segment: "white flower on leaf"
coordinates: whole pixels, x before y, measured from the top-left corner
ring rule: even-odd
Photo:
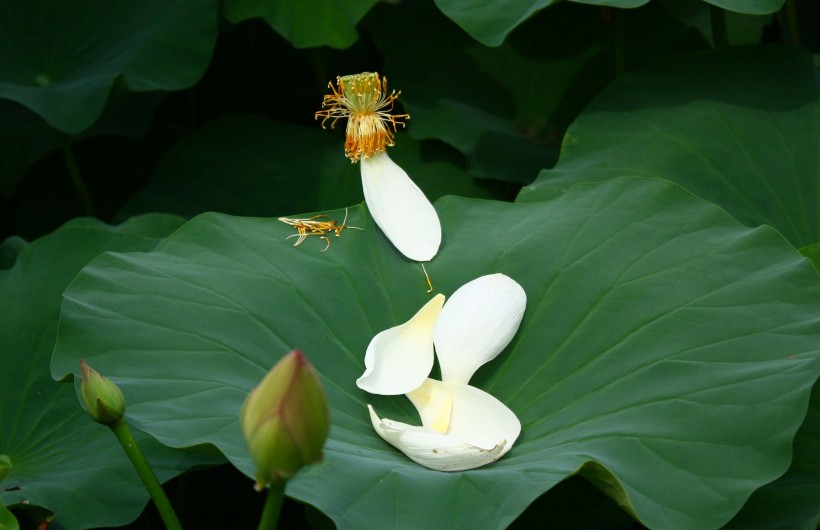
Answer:
[[[336,85],[329,84],[332,93],[325,96],[322,104],[323,110],[314,113],[316,118],[323,117],[322,126],[329,120],[332,129],[338,119],[347,119],[345,154],[353,163],[360,161],[363,191],[367,205],[375,222],[395,247],[408,258],[417,261],[429,261],[437,254],[441,241],[441,227],[436,211],[424,194],[401,168],[391,160],[385,151],[387,147],[395,145],[394,134],[399,125],[404,126],[404,120],[409,119],[408,114],[392,114],[394,103],[400,93],[395,91],[388,93],[386,78],[379,78],[378,73],[366,73],[337,77]]]
[[[521,430],[520,422],[513,412],[493,396],[467,383],[480,366],[493,359],[510,343],[520,324],[526,304],[526,294],[518,283],[503,274],[492,274],[473,280],[457,290],[446,304],[441,293],[430,300],[409,322],[378,333],[368,347],[365,358],[366,372],[356,381],[359,387],[370,393],[386,395],[406,394],[419,413],[423,426],[414,426],[381,417],[368,404],[372,426],[383,439],[423,466],[440,471],[458,471],[474,468],[495,461],[511,449]],[[438,358],[443,381],[429,379],[435,354]]]

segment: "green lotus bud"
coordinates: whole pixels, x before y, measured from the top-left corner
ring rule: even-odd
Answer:
[[[261,490],[269,483],[287,481],[303,467],[321,460],[321,450],[329,432],[329,413],[326,398],[319,378],[313,367],[300,351],[294,350],[282,358],[247,397],[242,408],[240,420],[249,451],[256,466],[256,490]]]
[[[82,373],[82,379],[80,385],[80,393],[84,407],[93,420],[104,425],[112,425],[123,417],[125,408],[125,400],[121,391],[114,383],[91,368],[81,359],[80,366]]]
[[[12,465],[10,457],[6,455],[0,455],[0,482],[7,475],[13,466]]]

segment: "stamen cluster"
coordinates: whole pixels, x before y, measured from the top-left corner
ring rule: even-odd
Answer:
[[[322,104],[323,110],[315,112],[315,118],[323,117],[322,125],[324,129],[326,121],[331,120],[330,128],[334,127],[337,121],[342,118],[348,118],[346,133],[345,154],[353,163],[385,150],[387,146],[395,145],[393,134],[399,125],[404,126],[404,121],[411,117],[407,114],[392,114],[394,102],[401,93],[394,90],[388,94],[386,77],[380,79],[378,73],[365,72],[359,74],[337,77],[336,85],[329,83],[332,94],[325,95]]]

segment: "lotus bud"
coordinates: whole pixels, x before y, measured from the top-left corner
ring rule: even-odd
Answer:
[[[93,420],[104,425],[111,425],[122,419],[125,409],[125,399],[120,389],[110,380],[88,366],[82,359],[79,364],[82,372],[82,379],[80,385],[80,394],[84,407]]]
[[[300,351],[294,350],[282,358],[268,373],[258,386],[252,390],[243,404],[240,420],[244,436],[256,468],[256,489],[261,490],[269,484],[287,481],[303,467],[321,460],[321,450],[329,432],[329,411],[323,388],[314,368]]]

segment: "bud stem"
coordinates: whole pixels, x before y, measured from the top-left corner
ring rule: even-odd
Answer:
[[[18,522],[14,514],[3,504],[2,500],[0,500],[0,528],[12,530],[18,530],[19,526]]]
[[[168,530],[182,530],[181,525],[170,503],[153,471],[132,436],[124,418],[118,420],[109,426],[126,453],[152,499],[165,525]]]
[[[273,481],[268,486],[268,490],[265,503],[258,527],[258,530],[275,530],[277,527],[284,496],[285,481]]]
[[[710,17],[713,40],[713,48],[718,48],[725,47],[729,45],[728,35],[726,23],[725,12],[722,8],[710,4]]]

